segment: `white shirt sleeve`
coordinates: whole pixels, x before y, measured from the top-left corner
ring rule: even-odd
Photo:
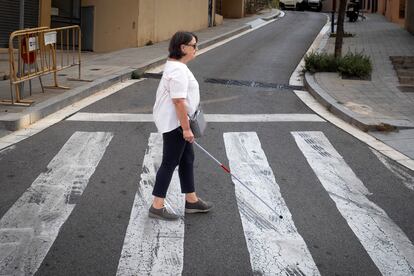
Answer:
[[[186,68],[174,68],[170,73],[168,85],[169,90],[171,98],[187,98],[188,92],[189,79],[188,78],[187,73],[184,69]]]

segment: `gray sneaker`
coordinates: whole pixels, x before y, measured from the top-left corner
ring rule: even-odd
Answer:
[[[168,211],[166,208],[167,207],[160,208],[162,209],[158,209],[154,208],[151,204],[148,215],[150,218],[154,218],[164,220],[176,220],[180,218],[181,217],[177,215]]]
[[[213,207],[213,203],[205,201],[200,198],[198,198],[198,201],[194,203],[190,203],[186,201],[185,206],[185,213],[206,213],[210,211]]]

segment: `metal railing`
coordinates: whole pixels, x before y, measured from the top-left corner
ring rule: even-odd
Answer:
[[[31,94],[31,80],[38,77],[43,93],[45,88],[51,88],[68,89],[68,87],[58,85],[57,72],[74,66],[78,66],[78,78],[71,80],[81,80],[81,31],[78,25],[64,27],[51,29],[47,27],[41,27],[15,31],[10,35],[9,44],[10,89],[10,100],[1,100],[0,104],[9,104],[26,106],[32,104],[33,100],[23,100],[21,94],[22,84],[28,80],[30,84],[30,96]],[[41,77],[48,74],[53,74],[54,84],[51,86],[43,86]]]

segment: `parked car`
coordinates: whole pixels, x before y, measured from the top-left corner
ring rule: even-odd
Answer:
[[[309,0],[280,0],[280,5],[281,9],[286,9],[301,10],[305,10],[307,6],[307,1]]]
[[[319,12],[322,10],[322,0],[307,0],[307,5],[308,9],[313,10],[315,10]]]

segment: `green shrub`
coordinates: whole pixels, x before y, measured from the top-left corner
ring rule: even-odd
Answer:
[[[361,53],[356,53],[348,52],[345,56],[340,59],[338,70],[343,76],[348,77],[352,77],[365,78],[369,77],[372,71],[372,67],[371,62],[369,57],[364,55]]]
[[[369,77],[372,71],[371,61],[369,57],[360,53],[355,53],[349,52],[343,57],[339,58],[335,58],[332,54],[312,52],[305,57],[305,65],[304,70],[312,73],[319,72],[337,72],[341,73],[343,77],[354,78],[358,78],[365,79]]]
[[[336,72],[338,67],[338,61],[333,55],[329,55],[326,53],[321,53],[311,52],[309,55],[305,56],[305,71],[308,71],[312,73],[319,72]]]

